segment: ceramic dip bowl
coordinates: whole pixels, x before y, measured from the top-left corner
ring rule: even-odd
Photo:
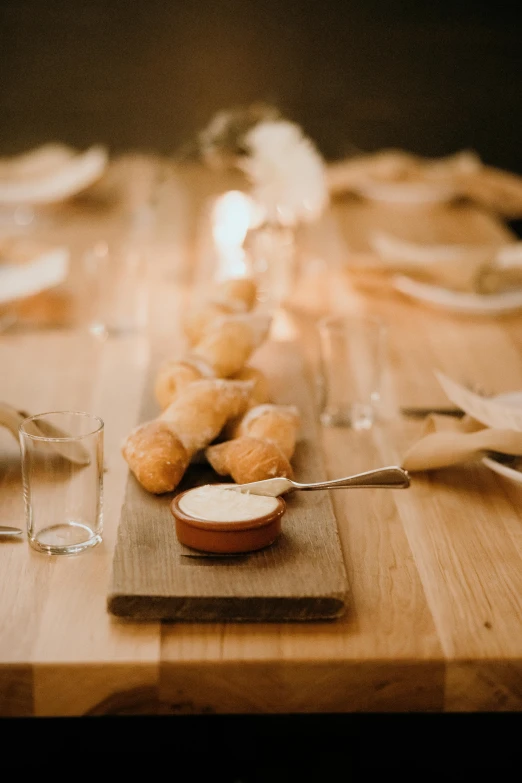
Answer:
[[[229,554],[256,551],[272,544],[281,533],[281,519],[286,509],[286,504],[282,497],[269,497],[240,492],[230,488],[236,485],[218,484],[210,484],[184,491],[174,498],[170,506],[174,518],[177,538],[184,545],[196,550],[212,553]]]

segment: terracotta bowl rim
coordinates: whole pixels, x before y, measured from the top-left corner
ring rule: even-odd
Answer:
[[[215,531],[217,533],[232,531],[246,530],[261,527],[270,524],[285,513],[286,509],[286,504],[285,499],[279,496],[274,498],[277,502],[277,506],[273,511],[253,519],[223,522],[217,521],[210,521],[189,515],[182,511],[179,507],[179,502],[184,495],[199,487],[194,487],[185,490],[174,497],[170,504],[170,509],[173,516],[179,519],[183,522],[199,529]],[[218,483],[204,486],[216,486],[220,487],[224,484]]]

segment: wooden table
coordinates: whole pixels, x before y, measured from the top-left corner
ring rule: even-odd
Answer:
[[[139,714],[214,714],[516,712],[522,708],[522,487],[495,475],[480,463],[413,477],[411,489],[332,493],[350,585],[349,609],[341,619],[325,623],[230,624],[132,623],[109,616],[105,602],[128,467],[120,455],[121,440],[135,426],[151,351],[175,354],[181,347],[180,317],[189,304],[201,258],[201,218],[208,197],[231,184],[190,166],[166,171],[157,208],[157,229],[150,248],[152,308],[147,334],[96,341],[72,315],[76,310],[32,302],[41,327],[29,322],[0,335],[0,398],[31,411],[68,407],[96,412],[106,422],[105,529],[103,545],[76,558],[46,557],[31,551],[26,541],[0,543],[0,716],[65,716]],[[365,288],[350,271],[350,260],[367,250],[367,232],[380,226],[411,240],[484,242],[511,236],[493,216],[466,205],[388,208],[350,199],[336,203],[304,246],[299,285],[280,316],[282,327],[298,333],[310,362],[314,361],[313,321],[325,312],[362,310],[380,314],[390,325],[389,403],[395,405],[447,403],[433,373],[435,366],[452,377],[472,379],[494,393],[522,389],[522,314],[492,318],[455,315],[416,304],[385,286]],[[400,461],[403,451],[419,434],[423,423],[392,416],[368,434],[338,429],[322,430],[322,449],[330,478]],[[0,433],[0,523],[24,527],[18,444],[6,430]],[[81,249],[107,232],[114,218],[81,202],[69,206],[66,219],[51,229],[75,249],[73,268],[76,274]],[[124,174],[136,163],[132,155],[119,163]],[[138,170],[146,177],[149,163],[141,160]]]

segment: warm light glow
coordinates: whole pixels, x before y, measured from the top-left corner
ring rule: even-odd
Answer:
[[[241,191],[229,191],[217,199],[213,211],[213,236],[217,246],[222,249],[242,246],[251,223],[253,209],[251,199]]]
[[[231,190],[216,199],[212,213],[212,236],[217,254],[215,278],[221,280],[230,277],[243,277],[252,274],[251,264],[243,245],[249,229],[256,228],[262,223],[263,217],[261,210],[249,196],[239,190]]]
[[[217,254],[217,260],[216,279],[231,277],[248,275],[247,258],[243,246],[247,233],[253,222],[253,204],[249,196],[239,191],[228,191],[216,200],[212,214],[212,232]]]

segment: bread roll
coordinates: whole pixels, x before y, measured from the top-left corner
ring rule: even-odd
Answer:
[[[301,418],[297,407],[292,405],[280,405],[267,403],[254,406],[242,416],[231,430],[231,437],[240,437],[244,435],[275,443],[290,461],[294,453]]]
[[[185,358],[167,360],[161,364],[156,375],[154,390],[155,397],[159,404],[161,409],[164,410],[186,386],[195,381],[207,377],[213,377],[214,373],[211,367],[202,360],[194,357],[183,357]]]
[[[191,346],[199,342],[212,326],[215,321],[222,316],[247,312],[253,309],[256,299],[257,287],[255,281],[250,278],[232,278],[225,280],[218,284],[212,296],[198,307],[191,310],[184,320],[183,327],[186,338]]]
[[[231,440],[209,446],[205,450],[205,455],[213,469],[221,476],[231,476],[234,482],[242,484],[274,477],[282,477],[293,478],[293,472],[290,462],[277,445],[271,442],[247,436],[243,436]]]
[[[213,326],[193,348],[192,352],[194,356],[202,359],[211,366],[216,376],[223,378],[230,377],[241,370],[248,361],[253,353],[266,338],[269,331],[271,320],[270,316],[266,314],[247,313],[242,315],[223,316],[215,322]]]
[[[189,455],[168,422],[155,420],[140,425],[129,434],[122,445],[122,454],[139,483],[148,491],[155,494],[160,494],[174,490],[181,479],[190,461]]]
[[[228,419],[237,417],[246,410],[248,404],[253,383],[249,381],[238,381],[216,378],[195,381],[183,389],[173,402],[160,414],[159,420],[167,421],[191,457],[197,451],[207,446],[218,436]]]

